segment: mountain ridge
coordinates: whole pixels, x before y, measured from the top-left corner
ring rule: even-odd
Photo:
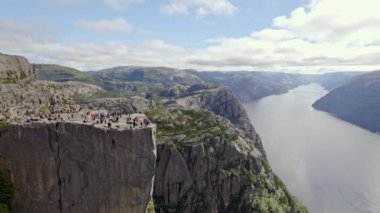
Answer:
[[[380,70],[357,76],[341,86],[331,91],[325,96],[318,100],[313,105],[313,107],[319,110],[325,111],[332,114],[337,117],[366,129],[370,131],[380,133],[380,127]]]
[[[307,212],[306,208],[302,206],[297,199],[290,194],[283,183],[272,171],[266,159],[264,150],[259,137],[255,131],[241,104],[229,88],[207,84],[198,77],[180,70],[166,70],[161,73],[153,68],[149,70],[122,70],[121,74],[116,70],[105,73],[101,80],[108,80],[110,88],[93,86],[101,90],[92,90],[88,93],[70,93],[72,98],[84,96],[85,103],[78,102],[78,98],[68,101],[67,97],[58,100],[54,99],[53,103],[69,103],[83,108],[116,110],[123,113],[145,112],[152,122],[157,123],[157,153],[154,188],[150,206],[158,212],[269,212],[273,210],[277,212]],[[44,88],[50,90],[54,88],[56,92],[62,92],[71,87],[64,83],[62,87],[56,87],[62,83],[43,81],[47,84]],[[85,140],[80,138],[80,134],[68,134],[63,137],[73,137],[72,143],[79,143]],[[5,96],[9,103],[9,107],[15,107],[14,96]],[[91,153],[76,148],[70,151],[86,156]],[[97,147],[107,142],[103,137],[97,137]],[[12,129],[12,125],[4,128],[10,134],[17,134]],[[32,101],[29,106],[39,107],[38,103]],[[135,205],[145,208],[146,202]],[[136,166],[140,166],[140,161],[132,161]],[[11,84],[12,88],[18,86],[18,82]],[[15,153],[21,153],[25,151],[18,149]],[[81,82],[74,82],[79,85],[87,85]],[[70,187],[73,182],[64,182]],[[116,91],[119,96],[111,97]],[[91,145],[94,140],[88,140]],[[79,207],[84,203],[78,202]],[[75,169],[74,165],[68,169]],[[115,208],[122,208],[119,204]],[[101,99],[98,94],[102,93]],[[211,199],[202,199],[206,197]]]

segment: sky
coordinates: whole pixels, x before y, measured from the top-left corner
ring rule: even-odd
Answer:
[[[117,66],[162,66],[203,71],[276,71],[300,73],[320,73],[338,71],[365,71],[380,70],[380,0],[218,0],[27,0],[0,0],[2,2],[0,10],[0,52],[25,56],[33,63],[51,63],[73,67],[83,71],[96,70]]]

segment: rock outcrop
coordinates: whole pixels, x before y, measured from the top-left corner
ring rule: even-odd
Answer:
[[[226,118],[239,128],[244,130],[244,134],[248,136],[262,152],[265,156],[265,152],[262,145],[260,138],[254,129],[249,119],[246,111],[243,106],[238,99],[232,92],[231,90],[226,87],[216,87],[212,88],[206,87],[205,90],[196,90],[196,92],[191,95],[176,99],[176,103],[185,108],[190,109],[196,109],[198,110],[202,109],[210,111],[216,114]]]
[[[318,100],[313,105],[314,108],[328,112],[344,120],[374,132],[380,133],[380,95],[379,97],[380,89],[380,71],[376,71],[354,77],[349,81],[341,86],[331,91],[325,96]]]
[[[83,103],[82,106],[83,108],[96,109],[105,109],[111,112],[116,111],[120,111],[121,113],[128,114],[136,113],[141,112],[143,113],[149,110],[154,104],[153,102],[141,97],[137,96],[118,98],[104,98],[91,101],[87,103]]]
[[[53,99],[57,100],[56,107],[65,108],[78,108],[73,99],[83,96],[89,96],[103,90],[99,87],[94,85],[77,82],[68,82],[60,83],[36,80],[36,74],[34,69],[27,59],[21,56],[15,56],[0,54],[0,116],[12,120],[16,119],[31,113],[37,113],[41,111],[45,111],[52,107],[50,102]]]
[[[35,71],[32,66],[25,57],[2,54],[0,52],[0,83],[13,83],[24,80],[34,80],[36,79],[36,75]]]
[[[73,99],[85,95],[90,95],[102,90],[100,88],[94,85],[87,84],[76,82],[70,82],[60,83],[44,81],[31,81],[31,82],[7,84],[0,83],[0,114],[10,119],[16,119],[31,113],[37,113],[46,109],[53,107],[51,102],[52,98],[56,100],[55,106],[63,108],[68,107],[78,107]]]
[[[308,212],[287,190],[284,184],[271,170],[267,162],[260,138],[256,133],[243,107],[229,88],[206,84],[197,75],[169,68],[118,67],[91,73],[95,83],[103,88],[78,82],[61,84],[50,82],[33,81],[29,84],[7,82],[0,85],[0,100],[4,100],[4,109],[9,121],[9,114],[19,114],[20,109],[43,111],[46,107],[46,100],[53,98],[54,103],[71,103],[79,96],[83,108],[99,109],[100,108],[127,113],[144,111],[153,122],[158,124],[157,135],[157,159],[154,144],[155,130],[137,130],[109,131],[86,125],[69,123],[37,123],[30,125],[13,125],[0,132],[0,168],[10,172],[15,189],[12,212],[145,212],[147,205],[151,211],[154,207],[149,203],[152,193],[156,212]],[[59,69],[50,73],[51,66],[44,66],[47,76],[54,77],[55,81],[66,81],[67,74],[71,73],[76,80],[80,73]],[[38,99],[28,97],[37,93]],[[0,128],[8,123],[2,122]]]
[[[158,126],[157,138],[158,142],[157,151],[157,165],[154,188],[154,201],[157,212],[216,212],[265,212],[269,209],[273,212],[306,212],[289,193],[286,188],[270,169],[265,158],[254,142],[246,136],[245,131],[236,127],[228,120],[211,112],[181,109],[167,109],[154,109],[148,114]]]
[[[151,128],[119,131],[101,129],[86,125],[67,123],[35,123],[11,125],[7,128],[1,130],[0,141],[0,167],[10,172],[14,190],[14,198],[11,206],[12,212],[130,212],[145,212],[151,198],[155,168],[156,155],[155,142],[155,130]]]
[[[309,83],[305,76],[298,74],[283,73],[277,72],[243,71],[219,72],[220,71],[210,72],[199,72],[191,70],[187,72],[197,76],[207,83],[220,85],[229,87],[237,96],[241,101],[246,102],[254,101],[267,96],[277,94],[286,93],[287,91],[300,85]]]

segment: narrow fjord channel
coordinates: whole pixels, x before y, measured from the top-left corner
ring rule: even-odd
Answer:
[[[380,212],[380,135],[374,134],[349,123],[340,120],[328,114],[312,108],[312,103],[327,93],[321,86],[314,84],[294,88],[289,93],[267,97],[252,103],[244,104],[254,126],[261,137],[271,165],[275,172],[284,180],[290,191],[300,199],[309,209],[313,213],[331,213],[370,212]]]

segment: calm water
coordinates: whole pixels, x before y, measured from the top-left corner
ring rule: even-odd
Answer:
[[[309,209],[313,213],[325,212],[332,213],[367,212],[380,212],[380,136],[333,117],[326,113],[315,110],[311,107],[313,102],[327,93],[323,88],[315,84],[299,87],[286,94],[268,97],[245,105],[247,111],[257,131],[261,136],[270,162],[275,172],[284,180],[290,191],[300,199]]]

